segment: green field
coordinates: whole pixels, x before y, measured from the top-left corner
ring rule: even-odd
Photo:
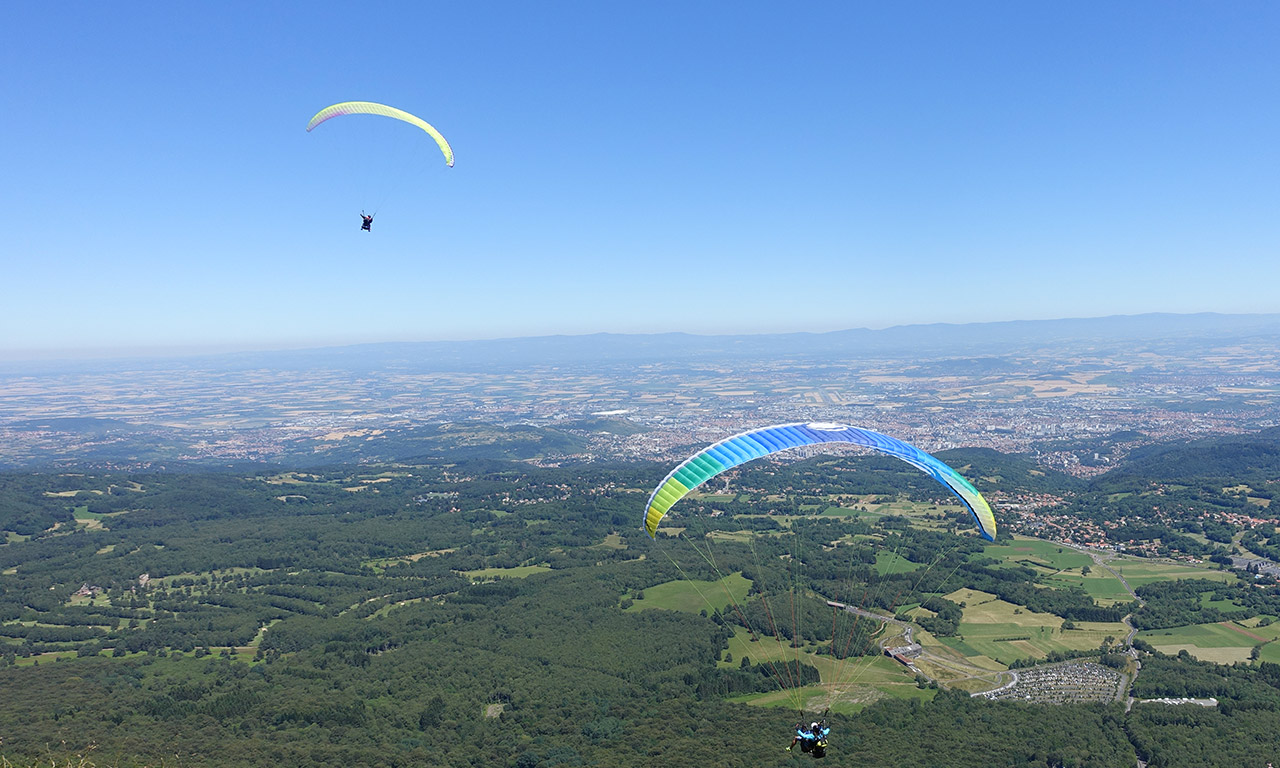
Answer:
[[[709,502],[714,502],[718,501],[723,502],[730,502],[736,500],[738,494],[732,494],[703,493],[695,495],[700,501]]]
[[[410,554],[410,555],[376,558],[364,561],[360,564],[364,567],[368,567],[380,572],[395,565],[417,561],[425,557],[438,556],[456,551],[456,547]]]
[[[548,572],[552,570],[549,566],[541,565],[530,565],[528,566],[519,566],[508,568],[490,568],[461,572],[474,581],[504,578],[524,578],[534,574]]]
[[[785,690],[736,696],[731,699],[757,706],[795,707],[798,701],[808,711],[821,711],[829,706],[835,712],[852,713],[883,697],[930,699],[937,690],[917,688],[914,674],[904,666],[882,655],[855,657],[842,660],[812,654],[812,648],[796,649],[769,636],[761,636],[754,642],[746,630],[737,628],[727,650],[733,661],[719,661],[720,668],[737,668],[745,656],[754,664],[771,664],[771,676],[788,680],[788,665],[793,669],[797,662],[818,668],[821,680],[820,684]]]
[[[913,571],[923,567],[920,563],[914,563],[894,553],[882,551],[876,551],[876,571],[882,575],[891,574],[898,574]]]
[[[899,499],[881,501],[885,497],[875,496],[868,496],[857,502],[843,502],[841,506],[827,506],[820,515],[856,517],[874,523],[875,519],[885,516],[892,515],[909,518],[913,526],[924,529],[934,530],[945,529],[961,509],[960,505],[940,504]]]
[[[1235,582],[1237,578],[1233,572],[1219,570],[1214,566],[1199,566],[1148,560],[1140,558],[1122,557],[1115,560],[1111,565],[1134,589],[1158,581],[1199,578],[1227,583]]]
[[[946,596],[949,601],[965,604],[957,638],[938,638],[942,643],[968,657],[985,657],[1006,666],[1015,659],[1040,659],[1055,651],[1097,649],[1108,636],[1115,642],[1124,639],[1128,630],[1121,622],[1074,622],[1077,629],[1062,630],[1063,619],[1053,614],[1038,613],[999,599],[989,593],[968,589],[960,589]]]
[[[818,713],[828,709],[839,714],[853,714],[878,700],[886,697],[908,699],[930,700],[938,693],[936,689],[921,689],[912,681],[908,683],[885,685],[863,685],[847,690],[842,687],[834,693],[824,685],[806,686],[796,689],[743,695],[731,697],[727,700],[763,707],[795,708],[797,700],[805,711]]]
[[[1184,649],[1196,659],[1223,664],[1239,661],[1247,662],[1253,647],[1265,642],[1261,654],[1261,660],[1280,660],[1280,645],[1275,642],[1280,636],[1280,623],[1274,623],[1266,627],[1244,627],[1234,622],[1228,622],[1191,625],[1169,629],[1142,631],[1138,636],[1162,652],[1173,655]]]
[[[983,555],[1000,559],[1010,566],[1028,567],[1039,574],[1045,584],[1054,588],[1080,587],[1101,604],[1106,605],[1133,600],[1131,596],[1119,579],[1105,568],[1095,563],[1089,555],[1053,542],[1016,536],[1013,545],[990,545],[985,548]],[[1087,566],[1089,574],[1083,573]]]
[[[739,573],[733,573],[715,582],[681,579],[652,586],[643,590],[644,597],[635,601],[627,610],[664,609],[695,613],[702,611],[722,610],[726,605],[743,602],[752,583]]]
[[[1020,537],[1016,537],[1013,545],[988,545],[983,554],[1003,561],[1010,566],[1029,567],[1041,576],[1044,584],[1057,588],[1079,586],[1101,604],[1108,605],[1133,599],[1120,580],[1086,553],[1049,541]],[[1158,581],[1194,578],[1200,578],[1227,583],[1236,579],[1232,573],[1209,566],[1170,562],[1104,553],[1110,568],[1125,579],[1133,589]],[[1089,568],[1089,574],[1082,572],[1085,567]]]
[[[1078,570],[1087,564],[1097,569],[1089,555],[1053,542],[1016,536],[1013,545],[988,545],[984,550],[983,555],[1018,565],[1028,565],[1035,564],[1046,566],[1048,570],[1058,571],[1069,569]]]
[[[743,543],[749,542],[756,534],[748,530],[742,530],[740,531],[714,531],[710,532],[705,536],[709,539],[720,541],[729,541]]]
[[[1226,614],[1241,612],[1247,610],[1240,605],[1230,600],[1218,600],[1212,599],[1212,591],[1201,592],[1200,602],[1203,606],[1216,609]]]

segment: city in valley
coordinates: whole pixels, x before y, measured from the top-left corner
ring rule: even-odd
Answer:
[[[434,359],[431,344],[411,353],[353,364],[343,350],[319,350],[303,359],[289,353],[58,366],[53,364],[0,368],[0,467],[79,465],[130,471],[191,463],[275,462],[307,465],[330,460],[388,460],[431,453],[431,445],[504,443],[514,428],[563,436],[517,458],[549,463],[670,459],[695,445],[769,423],[816,421],[848,423],[894,435],[930,451],[970,446],[1031,455],[1040,466],[1084,478],[1096,476],[1140,445],[1254,431],[1280,424],[1280,337],[1261,335],[1140,340],[1038,339],[1032,322],[1025,341],[992,355],[976,343],[920,352],[908,347],[882,352],[789,353],[784,343],[755,355],[721,353],[714,345],[674,362],[656,350],[645,359],[592,358],[589,349],[542,362],[459,364]]]

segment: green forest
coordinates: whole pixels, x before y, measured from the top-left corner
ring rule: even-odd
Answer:
[[[203,474],[15,473],[0,479],[0,727],[0,756],[17,766],[79,759],[100,766],[174,765],[761,766],[811,759],[785,750],[797,719],[818,714],[750,703],[784,688],[816,687],[830,669],[871,669],[888,626],[829,607],[828,600],[915,621],[920,630],[962,642],[961,607],[942,597],[964,586],[1026,611],[1053,615],[1065,622],[1115,622],[1133,612],[1135,624],[1160,628],[1230,605],[1234,617],[1280,614],[1274,592],[1243,582],[1160,582],[1140,590],[1145,602],[1100,602],[1083,589],[1050,583],[1038,569],[984,556],[984,546],[930,478],[872,456],[756,466],[733,475],[734,493],[689,498],[652,542],[638,527],[644,499],[665,468],[644,464],[550,467],[482,459]],[[1078,703],[1054,707],[1046,729],[1044,706],[990,701],[920,682],[832,710],[832,743],[823,762],[835,766],[1132,766],[1140,756],[1153,767],[1258,765],[1277,758],[1274,735],[1280,727],[1280,675],[1275,664],[1214,665],[1145,648],[1134,696],[1216,696],[1218,707]],[[915,503],[924,517],[826,513],[831,496],[881,497]],[[982,451],[967,458],[1037,493],[1057,480],[1029,470],[1025,460]],[[673,589],[697,596],[692,608],[661,601]],[[697,586],[731,582],[745,593]]]

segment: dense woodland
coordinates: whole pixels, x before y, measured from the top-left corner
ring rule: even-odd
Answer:
[[[716,667],[736,627],[840,657],[877,653],[869,625],[837,625],[824,599],[844,600],[891,613],[908,604],[927,604],[934,634],[953,634],[959,612],[940,596],[963,586],[989,591],[1014,604],[1079,621],[1116,621],[1137,605],[1100,606],[1081,590],[1048,588],[1034,570],[989,560],[959,514],[935,532],[909,527],[901,519],[828,516],[778,521],[836,494],[879,494],[942,503],[944,491],[914,470],[870,456],[753,466],[734,477],[735,497],[690,499],[655,543],[637,528],[642,501],[665,467],[643,465],[540,468],[517,462],[474,460],[234,474],[0,474],[0,528],[11,533],[0,549],[0,755],[17,762],[89,752],[98,765],[264,765],[761,766],[802,759],[784,752],[796,712],[730,703],[728,696],[776,688],[779,676],[749,658]],[[1225,703],[1216,709],[1074,705],[1054,708],[1052,730],[1038,706],[988,702],[945,690],[928,701],[882,700],[853,716],[835,715],[830,765],[937,766],[1131,766],[1140,754],[1154,767],[1263,765],[1277,756],[1271,735],[1280,730],[1280,682],[1272,665],[1227,669],[1153,654],[1144,659],[1143,695],[1215,695]],[[1146,586],[1134,620],[1155,628],[1208,610],[1192,597],[1214,589],[1252,615],[1275,613],[1274,591],[1187,582]],[[713,580],[736,572],[750,582],[750,597],[737,606],[711,593],[702,613],[633,609],[643,590],[675,580]],[[1054,485],[1077,501],[1098,490],[1036,471],[1027,460],[983,451],[948,458],[983,463],[981,473],[1040,493]],[[905,573],[880,573],[875,558],[886,551],[921,567]],[[817,672],[800,664],[796,679],[813,680]]]

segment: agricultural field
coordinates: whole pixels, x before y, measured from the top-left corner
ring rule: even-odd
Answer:
[[[1013,545],[988,545],[983,552],[985,556],[1003,560],[1015,565],[1024,565],[1035,569],[1048,571],[1079,570],[1085,565],[1094,566],[1092,558],[1087,554],[1056,543],[1044,540],[1015,536]]]
[[[1014,660],[1028,658],[1039,659],[1047,657],[1053,651],[1086,650],[1098,648],[1108,636],[1114,641],[1123,640],[1128,630],[1121,622],[1075,622],[1076,629],[1062,630],[1063,619],[1052,614],[1034,612],[999,599],[988,593],[970,589],[961,589],[946,595],[947,600],[964,605],[958,635],[952,638],[937,638],[942,643],[966,656],[971,663],[979,664],[975,657],[985,657],[1006,666]]]
[[[1121,557],[1112,562],[1112,566],[1134,589],[1155,582],[1182,579],[1204,579],[1226,583],[1233,583],[1238,579],[1234,572],[1219,569],[1215,566],[1207,565],[1200,566],[1128,557]]]
[[[1229,571],[1220,570],[1214,566],[1172,562],[1114,554],[1109,552],[1098,553],[1115,574],[1093,559],[1090,554],[1053,542],[1016,536],[1013,545],[990,545],[984,549],[984,556],[1000,559],[1012,566],[1030,567],[1041,575],[1046,585],[1059,588],[1079,586],[1103,606],[1133,600],[1117,576],[1123,577],[1133,589],[1158,581],[1198,578],[1229,583],[1237,578]]]
[[[1273,623],[1265,627],[1247,626],[1242,622],[1225,621],[1218,623],[1202,624],[1139,632],[1139,637],[1164,653],[1174,655],[1183,650],[1199,660],[1225,664],[1249,661],[1252,649],[1261,644],[1260,659],[1266,661],[1280,661],[1280,644],[1275,642],[1280,636],[1280,623]]]

